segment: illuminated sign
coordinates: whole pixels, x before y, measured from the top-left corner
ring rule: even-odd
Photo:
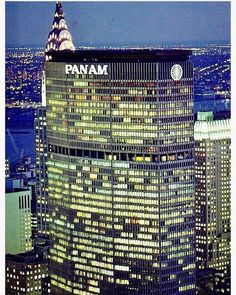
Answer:
[[[108,75],[108,65],[79,65],[73,64],[75,65],[70,64],[66,64],[65,67],[65,73],[68,74],[86,74],[103,75]]]
[[[176,64],[172,66],[171,71],[171,78],[176,81],[181,79],[183,74],[183,70],[181,66],[178,64]]]

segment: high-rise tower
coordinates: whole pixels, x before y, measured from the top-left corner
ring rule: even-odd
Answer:
[[[36,177],[37,181],[36,183],[37,205],[37,226],[38,236],[42,238],[48,239],[49,231],[49,224],[48,201],[48,191],[47,170],[46,166],[47,154],[47,150],[46,127],[46,106],[38,107],[35,113],[34,130],[35,128],[35,143],[36,165]]]
[[[231,168],[231,152],[230,148],[231,144],[230,133],[230,119],[224,120],[213,120],[212,112],[202,112],[198,114],[198,119],[195,124],[194,130],[195,142],[195,157],[196,161],[195,165],[196,177],[196,244],[197,266],[200,270],[210,268],[224,271],[228,276],[230,272],[230,240],[231,228],[230,219],[231,197],[230,186],[231,178],[230,174]]]
[[[73,44],[71,35],[69,31],[65,20],[61,2],[57,0],[54,18],[51,30],[48,36],[48,41],[46,47],[46,52],[53,51],[71,50],[75,50],[74,44]]]
[[[48,149],[48,176],[50,219],[51,260],[50,264],[52,294],[117,294],[121,295],[146,294],[184,294],[195,295],[195,221],[193,107],[193,71],[189,56],[192,52],[185,50],[140,50],[85,50],[70,52],[52,52],[50,61],[46,62],[47,131]]]
[[[37,192],[37,220],[38,234],[39,238],[47,239],[49,234],[49,224],[48,201],[48,189],[47,170],[46,166],[47,156],[47,148],[46,125],[46,94],[45,75],[45,71],[43,71],[42,76],[42,106],[37,109],[35,115],[35,120],[34,124],[35,132],[35,145],[37,182],[36,186]],[[45,50],[45,53],[56,51],[68,51],[76,49],[73,44],[71,35],[68,30],[65,20],[61,2],[57,0],[56,7],[54,17],[52,25],[51,30],[48,36],[48,39]]]

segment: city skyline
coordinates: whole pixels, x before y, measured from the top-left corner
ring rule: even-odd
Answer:
[[[69,29],[72,35],[75,46],[146,46],[182,44],[196,44],[208,42],[215,43],[219,42],[230,43],[230,2],[151,2],[111,2],[107,3],[97,2],[66,2],[61,3],[65,9]],[[28,46],[37,47],[44,46],[51,24],[50,17],[55,5],[54,1],[41,3],[43,2],[6,2],[6,47]],[[27,26],[30,22],[31,26]],[[43,14],[38,12],[43,11]]]
[[[127,3],[87,3],[86,9],[91,7],[95,8],[85,24],[76,8],[80,3],[53,1],[56,7],[46,43],[35,49],[25,41],[30,39],[40,41],[44,31],[41,26],[45,10],[39,10],[40,5],[45,6],[52,3],[30,2],[38,11],[37,16],[30,10],[27,2],[13,3],[14,12],[16,40],[24,40],[24,45],[6,49],[6,137],[13,146],[16,162],[6,155],[5,167],[6,183],[6,205],[14,198],[15,212],[28,213],[31,226],[25,226],[18,239],[25,242],[30,248],[23,251],[7,247],[17,245],[12,239],[7,243],[11,234],[8,225],[20,224],[12,206],[8,206],[5,231],[7,253],[5,270],[6,293],[43,294],[65,295],[74,294],[128,295],[161,294],[183,295],[230,294],[230,162],[230,72],[230,42],[218,44],[208,38],[209,44],[183,44],[181,38],[194,31],[190,24],[196,20],[186,8],[185,14],[176,10],[178,17],[169,13],[166,26],[166,15],[161,15],[161,25],[157,30],[158,16],[154,8],[148,14],[145,8],[156,7],[186,7],[186,2]],[[206,25],[209,19],[216,32],[219,21],[224,31],[225,23],[208,1],[202,6],[200,2],[187,2],[192,12],[204,7],[212,7],[212,12],[205,10],[203,14],[196,16]],[[158,37],[169,30],[174,34],[167,37],[171,43],[145,43],[141,37],[151,38],[153,30]],[[15,135],[20,136],[19,144],[29,135],[34,139],[27,141],[27,147],[19,147]],[[120,24],[120,16],[123,20],[118,37],[112,27]],[[102,10],[109,18],[96,14],[100,6],[108,8]],[[19,8],[27,7],[25,12],[35,19],[30,21]],[[103,31],[103,20],[110,25],[111,31]],[[116,8],[117,21],[111,20],[114,12],[107,7]],[[129,43],[120,43],[132,33]],[[122,34],[126,19],[130,26]],[[92,44],[83,43],[91,37],[95,40]],[[140,45],[131,43],[139,36]],[[180,37],[177,43],[174,39],[175,31]],[[69,16],[75,13],[79,23]],[[68,9],[67,3],[74,7],[73,12]],[[110,32],[115,43],[109,43]],[[30,30],[23,29],[26,21]],[[203,24],[199,19],[199,33]],[[31,146],[33,155],[27,155]],[[177,23],[174,30],[169,24]],[[178,18],[185,28],[178,25]],[[137,20],[131,16],[141,15]],[[20,116],[24,122],[21,129]],[[137,7],[143,7],[139,14]],[[80,32],[88,32],[81,37]],[[156,16],[154,25],[152,15]],[[18,192],[18,187],[25,189]]]

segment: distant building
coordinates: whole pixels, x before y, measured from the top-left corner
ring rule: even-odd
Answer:
[[[5,250],[6,254],[16,254],[21,253],[32,250],[32,241],[31,234],[32,236],[31,215],[31,190],[23,188],[14,188],[6,190],[5,203],[5,215],[6,217],[5,222],[6,222],[5,226],[6,234],[5,233],[6,241],[6,248]]]
[[[50,275],[42,279],[42,295],[50,295],[51,293],[51,288],[50,279]]]
[[[21,159],[16,169],[15,177],[24,177],[25,179],[34,178],[35,176],[35,166],[32,162],[32,161],[31,157],[23,157],[23,155],[22,154]]]
[[[37,215],[37,228],[38,236],[45,239],[48,239],[49,231],[49,225],[48,202],[48,189],[47,170],[46,166],[47,156],[47,151],[46,128],[46,107],[40,107],[36,110],[34,127],[35,131],[35,146],[36,168],[36,193],[37,203],[36,207]]]
[[[35,241],[35,245],[34,245],[36,253],[38,253],[44,260],[48,260],[49,258],[49,248],[50,248],[49,244],[49,240],[37,239]],[[50,275],[49,273],[47,277],[42,278],[42,295],[49,295],[51,294]]]
[[[22,178],[7,178],[5,181],[5,187],[6,191],[10,191],[14,189],[21,189],[25,188],[24,185],[24,179]]]
[[[6,255],[6,295],[16,295],[18,294],[23,295],[43,295],[48,294],[45,285],[48,279],[48,259],[39,254],[34,251],[30,252],[15,255]],[[44,286],[44,292],[42,291]]]
[[[230,250],[231,218],[230,220],[231,196],[230,186],[231,180],[231,153],[230,120],[213,120],[213,116],[212,112],[200,112],[194,128],[195,146],[195,167],[196,189],[196,244],[197,266],[199,270],[210,268],[223,271],[228,277],[230,273]]]
[[[230,295],[230,278],[225,278],[225,275],[223,271],[221,271],[213,269],[206,269],[202,270],[198,270],[196,274],[197,278],[196,285],[197,286],[197,290],[196,294],[199,295]]]
[[[7,158],[5,161],[5,178],[9,178],[10,176],[10,166],[9,161]]]
[[[55,51],[71,50],[75,50],[75,47],[72,40],[72,37],[69,31],[68,32],[68,27],[65,20],[63,11],[61,1],[57,1],[56,6],[53,23],[52,24],[51,31],[49,32],[47,45],[46,46],[46,52]],[[49,56],[46,56],[46,60],[47,58]]]

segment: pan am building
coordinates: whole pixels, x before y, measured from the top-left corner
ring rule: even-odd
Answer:
[[[193,70],[189,57],[191,50],[172,50],[128,49],[126,50],[90,50],[49,52],[46,64],[47,129],[48,151],[48,187],[50,216],[51,263],[50,267],[52,294],[105,294],[136,295],[195,294],[195,211],[194,183],[193,92]]]

